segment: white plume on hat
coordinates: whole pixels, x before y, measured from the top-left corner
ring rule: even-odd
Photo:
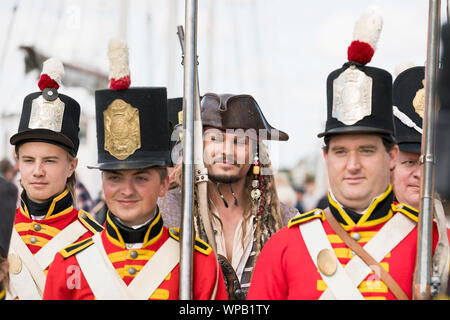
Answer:
[[[119,79],[130,75],[129,67],[128,52],[128,47],[125,41],[118,38],[114,38],[110,40],[108,50],[108,56],[110,64],[109,65],[109,79]]]
[[[58,59],[53,57],[46,60],[43,64],[43,68],[41,74],[41,75],[46,74],[52,79],[58,83],[59,84],[61,84],[62,77],[65,75],[63,63]]]
[[[394,78],[395,78],[401,73],[406,70],[411,68],[415,66],[411,61],[405,61],[397,65],[394,71]]]
[[[368,43],[372,48],[375,52],[377,43],[378,42],[383,25],[383,20],[380,9],[377,7],[371,7],[365,11],[358,20],[355,25],[353,33],[353,40],[357,40]]]

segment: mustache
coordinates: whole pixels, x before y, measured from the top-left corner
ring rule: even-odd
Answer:
[[[240,165],[246,162],[245,161],[241,163],[239,162],[241,161],[236,161],[240,158],[237,159],[231,155],[219,155],[221,156],[216,156],[212,158],[211,164],[222,163],[227,163],[238,167],[242,166]]]

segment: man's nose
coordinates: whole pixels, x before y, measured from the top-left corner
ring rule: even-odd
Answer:
[[[417,164],[416,162],[415,167],[413,173],[413,177],[419,180],[420,180],[421,174],[421,167],[419,161],[417,161]]]
[[[350,152],[350,153],[347,160],[347,168],[348,170],[353,172],[358,171],[361,169],[361,165],[359,156],[355,153],[354,152]]]
[[[134,194],[135,190],[133,180],[130,178],[126,178],[122,183],[121,188],[120,190],[123,195],[128,196]]]
[[[43,167],[42,163],[38,162],[36,162],[33,167],[33,175],[37,177],[40,177],[45,175],[45,171]]]

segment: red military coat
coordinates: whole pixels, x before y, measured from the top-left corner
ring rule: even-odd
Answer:
[[[152,257],[170,236],[177,239],[177,233],[174,229],[170,232],[164,225],[159,211],[147,231],[141,249],[127,249],[120,232],[108,214],[105,224],[105,229],[101,234],[102,244],[111,263],[126,285],[129,285],[143,267]],[[83,300],[96,299],[78,263],[76,254],[94,243],[91,238],[69,247],[57,254],[48,274],[44,295],[44,299]],[[210,299],[217,282],[217,291],[215,299],[227,299],[225,284],[214,254],[207,244],[198,240],[194,254],[194,286],[193,299]],[[173,300],[179,298],[179,265],[178,263],[149,298],[159,300]],[[77,285],[74,281],[79,281]]]
[[[326,220],[323,213],[314,215],[312,211],[293,218],[288,226],[283,228],[272,237],[264,247],[257,261],[247,299],[275,299],[279,300],[290,299],[318,300],[327,287],[320,275],[308,251],[298,225],[313,219],[321,219],[324,230],[341,265],[345,266],[354,255],[351,251],[335,233]],[[343,209],[330,198],[330,208],[333,214],[347,232],[352,236],[357,232],[361,238],[357,242],[363,246],[396,214],[403,214],[417,222],[418,211],[401,204],[392,203],[392,195],[384,194],[385,199],[372,208],[369,208],[356,224]],[[379,263],[390,273],[410,299],[412,296],[412,287],[417,245],[417,226]],[[376,300],[390,300],[395,298],[384,283],[372,272],[361,283],[358,288],[365,299]],[[434,224],[433,242],[435,248],[438,238],[438,232]]]
[[[87,212],[75,209],[72,202],[72,198],[67,188],[65,191],[53,199],[43,220],[35,220],[30,216],[30,212],[22,198],[21,205],[16,212],[15,223],[14,227],[32,254],[35,254],[62,230],[78,219],[87,230],[77,241],[89,238],[103,229]],[[48,268],[43,272],[47,273]]]

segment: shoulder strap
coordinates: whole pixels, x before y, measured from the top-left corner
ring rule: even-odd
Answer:
[[[389,289],[394,295],[398,300],[408,300],[407,296],[401,288],[388,272],[361,246],[353,239],[347,233],[340,225],[330,212],[328,207],[324,212],[326,218],[331,227],[338,236],[343,240],[345,244],[361,258],[365,263],[368,266],[374,271],[379,272],[380,278],[388,287]]]
[[[94,234],[103,230],[103,227],[87,212],[83,210],[79,210],[78,217],[79,221],[90,231]]]

